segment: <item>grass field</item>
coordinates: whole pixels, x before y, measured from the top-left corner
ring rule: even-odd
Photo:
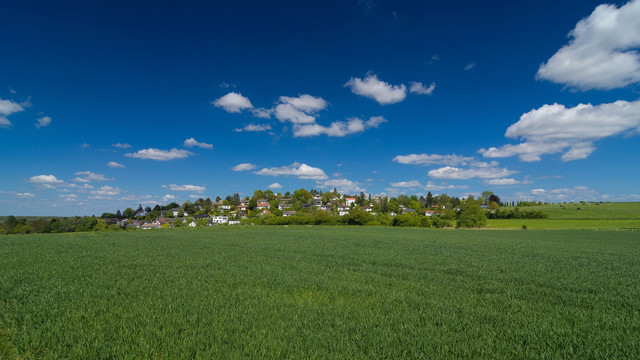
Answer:
[[[535,206],[522,207],[521,210],[529,210],[534,209],[539,210],[549,215],[549,219],[557,220],[561,219],[584,220],[640,220],[640,202],[621,202],[603,203],[598,205],[594,202],[588,203],[573,203]]]
[[[629,231],[635,231],[640,232],[640,220],[610,220],[612,219],[600,220],[554,219],[489,219],[486,226],[490,228],[509,229],[521,229],[525,225],[527,229],[560,230],[606,230]]]
[[[108,359],[307,358],[451,358],[523,358],[630,359],[640,355],[640,234],[632,232],[443,230],[399,228],[317,227],[252,227],[12,236],[0,237],[0,359]]]

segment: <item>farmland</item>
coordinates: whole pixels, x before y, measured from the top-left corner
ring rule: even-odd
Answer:
[[[538,210],[548,215],[547,219],[489,219],[487,224],[489,228],[519,229],[524,225],[529,229],[540,229],[555,230],[562,229],[585,230],[628,230],[640,231],[640,202],[592,203],[575,203],[532,206],[521,208],[527,210]]]
[[[640,330],[640,233],[634,232],[445,230],[377,227],[242,227],[12,236],[0,237],[0,358],[285,358],[578,358],[632,358],[640,352],[637,334]]]

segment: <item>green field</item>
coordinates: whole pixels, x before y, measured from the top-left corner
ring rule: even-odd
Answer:
[[[488,228],[511,229],[521,229],[524,224],[529,229],[564,230],[607,230],[630,231],[640,231],[640,202],[608,203],[599,204],[593,202],[589,203],[573,203],[522,207],[521,210],[538,210],[548,214],[548,218],[544,219],[489,219],[487,224]]]
[[[593,201],[588,203],[574,203],[532,206],[522,207],[521,210],[530,210],[532,209],[539,210],[549,215],[549,219],[596,220],[640,220],[640,202],[630,202],[604,203],[598,204]]]
[[[486,226],[490,228],[509,229],[521,229],[525,225],[527,229],[560,230],[605,230],[628,231],[633,231],[640,232],[640,220],[588,220],[566,219],[489,219]]]
[[[299,358],[451,358],[519,358],[632,359],[640,355],[640,232],[444,230],[376,227],[277,227],[273,226],[201,229],[10,236],[0,237],[0,359],[64,359]]]

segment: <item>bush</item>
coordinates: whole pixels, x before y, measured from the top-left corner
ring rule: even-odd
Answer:
[[[487,220],[485,213],[481,207],[477,204],[471,204],[463,210],[462,210],[458,218],[457,223],[457,227],[473,228],[477,228],[486,226]]]

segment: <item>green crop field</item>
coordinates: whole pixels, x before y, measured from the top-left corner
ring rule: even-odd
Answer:
[[[0,236],[0,359],[87,359],[336,358],[436,358],[440,359],[519,358],[632,359],[640,353],[640,232],[452,230],[374,227],[250,227],[8,236]]]
[[[603,203],[599,204],[595,202],[589,202],[587,203],[574,203],[532,206],[522,207],[521,210],[529,210],[534,209],[539,210],[549,215],[549,219],[596,220],[640,220],[640,202],[629,202]]]
[[[521,229],[524,225],[528,229],[559,230],[604,230],[633,231],[640,232],[640,220],[613,220],[607,219],[603,220],[599,219],[593,220],[561,219],[489,219],[486,224],[489,228],[512,229]]]

